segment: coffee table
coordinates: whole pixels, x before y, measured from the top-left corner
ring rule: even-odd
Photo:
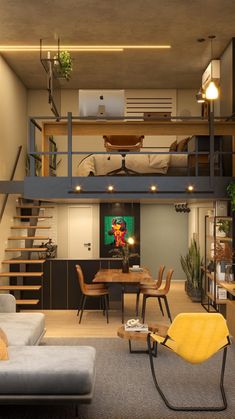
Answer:
[[[129,344],[129,352],[132,353],[148,353],[148,350],[133,350],[132,347],[132,341],[142,341],[146,343],[147,343],[147,338],[148,334],[147,332],[125,331],[125,326],[122,326],[118,328],[117,333],[118,337],[122,338],[123,339],[127,339]],[[158,333],[161,337],[166,337],[167,333],[169,327],[161,324],[153,323],[155,324],[150,324],[149,323],[148,328],[150,332]],[[152,352],[153,356],[157,357],[157,343],[156,340],[153,344],[152,348]]]

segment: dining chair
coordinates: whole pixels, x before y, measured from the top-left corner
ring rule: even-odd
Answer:
[[[80,303],[77,314],[78,316],[80,311],[80,314],[79,323],[81,323],[82,318],[87,298],[88,297],[92,297],[96,298],[99,297],[103,305],[103,309],[106,313],[107,323],[109,323],[108,310],[109,302],[108,297],[109,293],[107,288],[105,285],[101,284],[89,284],[85,283],[83,272],[80,265],[76,265],[76,269],[79,283],[82,295]]]
[[[167,336],[163,337],[155,333],[150,333],[147,338],[149,353],[151,370],[154,383],[158,392],[166,405],[169,409],[177,411],[221,411],[227,409],[227,402],[223,384],[227,352],[227,346],[230,345],[229,333],[226,321],[220,313],[181,313],[175,317],[167,332]],[[223,402],[221,405],[213,406],[176,406],[171,404],[166,397],[158,382],[159,376],[161,369],[158,369],[158,373],[156,377],[152,351],[152,343],[160,344],[165,348],[169,349],[180,357],[185,361],[192,364],[200,364],[206,361],[219,351],[223,350],[222,364],[220,376],[220,389]],[[207,386],[202,376],[200,380],[200,385],[204,390],[205,396],[208,390]],[[183,377],[178,375],[177,379],[182,383],[184,383]],[[169,388],[171,377],[171,373],[167,378]],[[187,381],[184,386],[191,387],[191,383]],[[205,364],[204,372],[210,373]],[[181,375],[183,375],[183,363],[181,367]],[[174,391],[178,390],[174,386]],[[218,358],[214,360],[217,362]]]
[[[138,287],[136,295],[136,317],[138,317],[139,307],[139,300],[140,294],[144,292],[147,289],[151,289],[155,290],[159,289],[162,283],[164,270],[165,270],[165,266],[164,265],[160,265],[158,273],[158,278],[154,282],[152,285],[146,284],[140,284]],[[160,299],[158,300],[161,312],[163,312],[161,301]]]
[[[143,294],[142,316],[142,318],[144,323],[145,318],[146,302],[148,298],[157,298],[161,309],[162,314],[164,317],[164,313],[162,308],[161,307],[161,299],[163,299],[165,304],[166,310],[171,323],[172,319],[168,303],[167,296],[167,295],[170,290],[171,281],[174,270],[173,269],[169,269],[166,276],[165,284],[164,288],[156,289],[147,288],[147,289],[142,292]]]

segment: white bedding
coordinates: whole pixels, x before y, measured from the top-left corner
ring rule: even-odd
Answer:
[[[135,171],[141,174],[149,174],[153,173],[166,174],[169,166],[180,167],[187,167],[187,155],[178,155],[160,154],[156,155],[152,154],[145,154],[140,153],[136,154],[126,154],[126,167]],[[102,175],[106,175],[110,172],[121,167],[121,155],[109,153],[111,154],[106,153],[104,154],[93,154],[83,159],[78,165],[76,175],[79,176],[89,176],[91,172],[97,176]]]

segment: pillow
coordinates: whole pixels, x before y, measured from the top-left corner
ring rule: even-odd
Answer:
[[[187,146],[190,139],[190,137],[189,137],[182,139],[177,145],[177,151],[183,151],[181,152],[187,151]]]
[[[93,155],[87,155],[78,165],[76,175],[79,176],[88,176],[92,173],[95,174],[95,168],[94,159]]]
[[[6,335],[4,331],[0,328],[0,340],[1,338],[4,342],[7,347],[8,345],[8,340]]]
[[[4,341],[4,340],[0,338],[0,361],[3,360],[7,360],[9,359],[8,354],[7,346]]]
[[[172,152],[170,151],[175,152],[177,151],[177,140],[175,140],[170,146],[169,151]]]

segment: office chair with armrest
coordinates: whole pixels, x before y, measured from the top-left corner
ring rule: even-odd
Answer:
[[[126,167],[126,153],[133,151],[139,151],[143,145],[143,140],[144,136],[119,135],[112,135],[108,136],[104,135],[104,145],[107,151],[112,152],[116,151],[120,153],[122,157],[121,167],[112,171],[108,172],[107,175],[115,175],[123,172],[127,175],[138,175],[139,173],[133,170]]]
[[[226,361],[227,347],[230,343],[229,337],[229,333],[225,319],[220,313],[182,313],[177,315],[168,330],[166,337],[162,337],[154,333],[149,334],[147,338],[152,376],[157,390],[167,407],[176,411],[221,411],[227,409],[227,402],[223,384]],[[169,349],[186,361],[192,364],[199,364],[206,361],[221,349],[223,349],[223,355],[221,372],[220,377],[220,387],[223,403],[221,406],[195,407],[189,406],[176,406],[171,404],[166,397],[159,385],[156,377],[151,347],[152,347],[152,342],[161,344],[164,347]],[[201,380],[200,385],[203,386],[203,380]],[[206,395],[207,388],[204,390]]]

